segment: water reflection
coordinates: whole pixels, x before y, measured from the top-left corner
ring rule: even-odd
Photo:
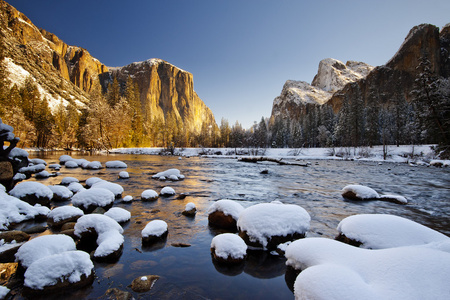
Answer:
[[[85,170],[61,168],[59,176],[39,181],[47,185],[60,183],[63,177],[70,176],[83,180],[96,176],[122,185],[125,189],[123,196],[132,195],[136,200],[129,204],[116,200],[114,205],[129,210],[132,216],[130,222],[123,225],[125,241],[122,255],[116,264],[95,264],[97,279],[93,286],[82,291],[86,298],[96,298],[102,296],[108,288],[117,287],[125,290],[135,277],[151,274],[162,276],[151,291],[135,297],[166,299],[197,299],[201,298],[224,299],[292,299],[293,295],[289,289],[285,277],[286,270],[284,257],[276,256],[264,252],[252,251],[243,265],[232,267],[219,266],[211,259],[210,244],[213,237],[223,231],[208,227],[207,209],[214,201],[225,198],[237,200],[245,207],[259,203],[277,200],[287,203],[300,205],[311,214],[311,228],[307,235],[334,238],[337,234],[336,225],[347,216],[362,213],[385,213],[403,216],[450,235],[450,203],[449,198],[450,170],[402,165],[361,162],[322,161],[317,165],[313,162],[310,167],[284,166],[270,163],[250,164],[228,159],[183,158],[136,155],[76,156],[99,161],[122,160],[128,165],[129,179],[118,179],[118,174],[122,169]],[[410,202],[407,206],[378,201],[362,202],[344,201],[339,192],[345,185],[358,183],[370,186],[379,192],[406,196]],[[166,241],[149,248],[142,246],[141,231],[150,220],[162,219],[168,223],[169,231]],[[175,189],[177,196],[169,198],[161,198],[152,202],[139,201],[140,195],[146,188],[159,192],[165,185]],[[164,182],[152,179],[152,174],[177,167],[186,178],[182,181]],[[189,218],[181,214],[188,202],[193,202],[198,210],[194,218]],[[57,163],[61,153],[40,155],[49,163]],[[173,243],[184,243],[192,245],[186,248],[172,247]],[[259,174],[264,169],[268,169],[268,174]],[[53,203],[59,206],[68,203]],[[185,197],[177,197],[184,192]]]

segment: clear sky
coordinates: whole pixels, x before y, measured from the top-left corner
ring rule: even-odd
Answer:
[[[194,77],[194,88],[199,96],[212,110],[219,125],[222,117],[233,124],[238,120],[246,129],[263,117],[270,117],[273,99],[280,94],[285,81],[289,79],[311,82],[316,73],[320,60],[330,57],[343,61],[351,60],[362,61],[375,66],[385,64],[396,52],[411,28],[422,23],[429,23],[441,27],[450,22],[450,0],[404,0],[352,1],[312,0],[308,1],[260,0],[163,0],[159,1],[139,0],[120,1],[114,0],[67,1],[63,0],[9,0],[8,2],[29,17],[35,25],[54,33],[67,44],[83,47],[107,66],[121,66],[151,58],[160,58],[192,73]]]

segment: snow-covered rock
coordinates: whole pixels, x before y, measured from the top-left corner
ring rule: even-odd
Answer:
[[[76,250],[76,246],[74,240],[70,237],[66,235],[60,234],[53,235],[46,235],[37,237],[27,242],[21,246],[16,254],[16,259],[22,267],[26,268],[30,267],[33,263],[45,257],[55,254],[61,253],[67,251],[71,251]]]
[[[127,168],[127,164],[121,161],[115,160],[117,161],[109,161],[105,163],[106,168]]]
[[[121,171],[120,173],[119,171],[119,178],[122,179],[126,179],[130,178],[129,173],[125,171]]]
[[[427,245],[432,248],[434,244],[441,242],[450,242],[450,238],[443,234],[430,228],[405,218],[393,215],[383,214],[360,214],[347,217],[340,222],[337,228],[339,235],[336,239],[354,244],[359,244],[360,248],[379,249],[408,246]]]
[[[129,211],[122,208],[117,207],[113,207],[103,214],[115,220],[116,222],[121,223],[127,222],[129,221],[131,217],[131,213]]]
[[[18,171],[19,172],[30,176],[32,174],[38,173],[44,171],[46,167],[44,164],[40,164],[36,165],[32,165],[25,167],[20,168]]]
[[[170,187],[165,187],[161,189],[160,194],[162,196],[167,197],[175,195],[176,193],[174,189]]]
[[[119,198],[122,197],[122,192],[123,194],[124,190],[122,186],[116,183],[114,183],[107,181],[103,180],[93,184],[91,188],[99,188],[106,189],[112,192],[115,196],[115,198]]]
[[[49,189],[53,192],[53,196],[52,200],[55,201],[68,201],[73,196],[73,192],[66,187],[67,186],[59,185],[54,185],[52,186],[48,186]]]
[[[99,214],[92,214],[88,215],[85,215],[79,218],[75,226],[75,235],[80,237],[80,243],[90,244],[92,237],[92,231],[95,231],[98,236],[96,240],[97,246],[94,253],[94,258],[103,261],[113,261],[118,259],[121,255],[124,241],[123,233],[123,229],[117,221],[107,216]]]
[[[190,203],[187,203],[183,212],[182,213],[183,215],[188,216],[195,216],[196,212],[196,207],[194,203],[192,202],[188,202]]]
[[[0,190],[0,230],[7,230],[10,225],[12,224],[34,219],[40,216],[47,216],[50,210],[48,207],[42,206],[38,204],[33,206],[28,203],[17,198],[9,195],[4,192],[5,191]]]
[[[67,188],[73,193],[75,194],[80,192],[86,190],[79,182],[71,182],[68,186]]]
[[[78,163],[73,160],[70,160],[66,162],[65,161],[64,166],[67,168],[77,168],[79,167]]]
[[[144,191],[141,193],[141,200],[144,201],[153,201],[157,199],[158,199],[159,196],[157,192],[153,190],[149,189]]]
[[[29,160],[31,164],[32,163],[34,165],[42,164],[46,166],[47,166],[47,162],[45,160],[37,158],[34,158]]]
[[[169,169],[165,171],[161,172],[158,173],[152,176],[152,178],[157,179],[165,178],[163,179],[165,180],[168,178],[175,181],[177,180],[181,180],[185,178],[185,176],[181,174],[180,170],[173,168],[174,169]],[[169,178],[171,177],[172,179]]]
[[[129,195],[128,195],[124,197],[123,196],[122,202],[127,203],[131,203],[133,200],[133,196]]]
[[[84,215],[84,212],[80,209],[76,207],[72,206],[60,206],[62,207],[57,207],[51,210],[48,215],[47,218],[47,222],[50,226],[55,227],[59,227],[68,222],[75,222],[79,218]]]
[[[80,192],[74,195],[71,200],[73,205],[82,209],[86,213],[92,212],[95,208],[100,207],[106,210],[112,207],[115,197],[115,195],[110,191],[106,189],[102,188],[92,188]]]
[[[99,181],[103,181],[104,180],[98,177],[91,177],[87,179],[85,183],[87,187],[91,187],[96,183],[101,182]]]
[[[91,284],[94,279],[94,266],[90,258],[89,254],[83,251],[67,251],[61,253],[55,254],[41,258],[29,266],[24,275],[24,279],[25,294],[48,294],[62,291],[68,288],[79,288]]]
[[[50,164],[48,167],[51,169],[53,169],[57,171],[61,169],[61,165],[59,164]]]
[[[102,162],[96,161],[92,161],[90,162],[84,163],[82,164],[82,168],[91,170],[95,170],[102,169],[103,167],[101,163]]]
[[[378,193],[376,191],[369,187],[361,185],[347,185],[342,189],[341,193],[343,197],[348,199],[355,200],[368,200],[379,199],[380,197]]]
[[[38,173],[35,174],[35,178],[40,179],[45,179],[50,177],[52,175],[49,172],[44,170],[45,171],[42,171]]]
[[[63,185],[67,186],[73,182],[75,182],[79,183],[79,180],[77,178],[68,176],[69,177],[64,177],[61,181],[61,185]]]
[[[245,260],[247,252],[247,246],[242,238],[235,234],[227,233],[216,235],[212,240],[211,245],[211,251],[213,255],[214,259],[220,262],[227,263],[239,263]]]
[[[13,196],[29,203],[34,204],[49,205],[50,201],[53,197],[53,192],[48,187],[41,183],[35,182],[21,182],[14,187],[9,193],[9,194]]]
[[[61,165],[63,165],[67,162],[73,160],[73,158],[71,156],[67,155],[62,155],[59,157],[59,161]]]
[[[370,299],[448,299],[450,295],[448,287],[448,278],[450,278],[450,253],[422,247],[403,247],[375,250],[371,250],[354,247],[334,240],[322,238],[306,238],[292,242],[286,250],[287,265],[301,272],[296,278],[294,286],[294,292],[297,299]]]
[[[235,201],[226,199],[222,199],[215,202],[209,207],[208,212],[208,221],[210,225],[221,228],[225,229],[236,230],[236,226],[240,213],[245,209],[242,205]]]
[[[283,204],[280,202],[274,202],[270,203],[263,203],[248,207],[241,212],[237,224],[239,230],[239,234],[249,246],[271,250],[276,249],[278,244],[304,237],[310,226],[310,215],[301,206],[290,204]]]
[[[10,291],[10,289],[5,286],[0,286],[0,299],[6,299],[6,298]]]
[[[391,195],[385,194],[387,195],[380,195],[380,200],[387,201],[400,204],[407,204],[408,202],[407,198],[403,196],[397,195]]]
[[[159,240],[166,238],[168,233],[168,226],[166,222],[162,220],[153,220],[148,223],[142,231],[141,233],[142,239],[142,243],[147,244],[151,244]]]

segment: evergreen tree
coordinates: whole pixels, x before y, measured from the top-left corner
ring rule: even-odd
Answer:
[[[120,88],[120,86],[116,76],[115,76],[112,83],[111,82],[108,86],[106,100],[107,98],[107,103],[112,107],[114,107],[120,100],[121,93]]]

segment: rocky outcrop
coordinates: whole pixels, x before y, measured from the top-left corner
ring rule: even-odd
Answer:
[[[123,67],[115,68],[110,68],[110,72],[102,74],[101,79],[104,89],[116,77],[120,85],[124,86],[129,76],[138,84],[141,104],[147,115],[151,116],[151,119],[160,118],[164,121],[167,117],[169,112],[174,112],[176,118],[182,121],[185,128],[190,132],[200,133],[203,124],[212,125],[216,124],[212,112],[198,96],[194,90],[193,78],[192,74],[160,59],[151,59],[141,62],[136,62]]]

